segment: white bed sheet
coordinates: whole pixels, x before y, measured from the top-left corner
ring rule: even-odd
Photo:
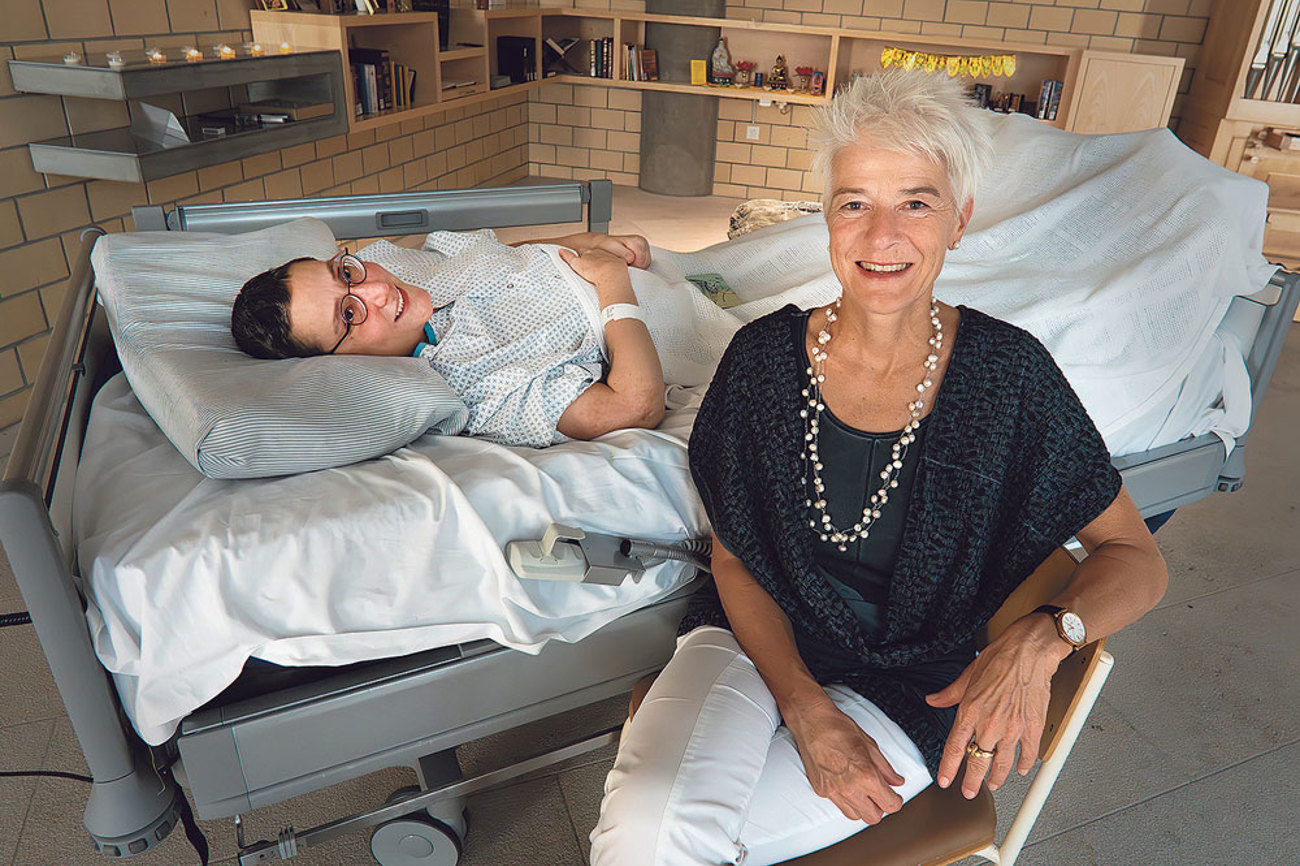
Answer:
[[[552,521],[659,541],[707,535],[707,521],[688,476],[685,441],[695,410],[676,410],[660,431],[620,431],[595,442],[573,442],[543,450],[509,448],[465,437],[427,436],[385,458],[341,468],[273,479],[227,481],[204,478],[164,438],[119,375],[106,385],[96,401],[77,481],[75,527],[94,648],[118,684],[127,712],[146,741],[157,745],[170,737],[180,719],[218,694],[237,677],[250,656],[285,665],[339,665],[485,638],[532,653],[548,640],[576,641],[615,618],[669,594],[690,576],[679,562],[652,567],[638,582],[615,587],[518,580],[503,557],[505,543],[539,536]]]

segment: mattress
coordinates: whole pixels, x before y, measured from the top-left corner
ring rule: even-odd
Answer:
[[[164,743],[182,719],[233,683],[250,657],[288,666],[349,664],[486,638],[526,652],[537,652],[548,640],[577,641],[613,619],[668,595],[691,578],[693,570],[677,562],[653,566],[639,579],[616,587],[520,580],[510,571],[502,551],[509,540],[539,538],[551,521],[662,542],[708,535],[707,521],[688,476],[685,441],[695,409],[676,409],[658,431],[620,431],[593,442],[572,442],[542,450],[506,447],[470,438],[428,435],[386,457],[338,469],[270,479],[229,481],[205,478],[193,469],[159,431],[119,374],[97,395],[78,473],[74,525],[94,649],[118,686],[127,713],[147,743]]]

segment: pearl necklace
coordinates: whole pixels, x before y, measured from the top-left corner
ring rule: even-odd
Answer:
[[[925,402],[924,397],[932,385],[932,376],[937,366],[943,343],[942,329],[937,302],[932,301],[930,312],[932,332],[929,342],[931,349],[923,365],[925,370],[921,383],[916,386],[918,397],[907,405],[911,417],[891,451],[891,457],[879,474],[882,484],[863,509],[861,520],[850,529],[839,529],[832,522],[824,496],[825,488],[821,475],[823,467],[818,450],[820,419],[825,407],[821,397],[821,387],[825,380],[825,365],[831,336],[829,328],[836,320],[841,301],[837,300],[825,309],[825,322],[818,334],[812,365],[806,369],[810,385],[801,392],[807,400],[807,408],[800,410],[800,417],[807,420],[803,456],[805,464],[812,466],[812,479],[815,495],[805,499],[805,506],[816,510],[820,515],[820,521],[810,517],[809,526],[822,541],[836,544],[844,552],[849,544],[868,537],[872,526],[881,516],[881,510],[888,501],[890,491],[898,486],[897,476],[901,470],[909,445],[914,442]]]

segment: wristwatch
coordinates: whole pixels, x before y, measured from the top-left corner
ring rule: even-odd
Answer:
[[[1087,642],[1087,635],[1085,626],[1078,614],[1071,610],[1056,605],[1044,604],[1035,609],[1032,613],[1047,613],[1053,617],[1056,629],[1059,636],[1076,650],[1084,646]]]

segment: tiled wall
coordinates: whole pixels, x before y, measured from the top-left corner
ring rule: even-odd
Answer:
[[[123,103],[14,93],[5,59],[61,56],[72,49],[90,55],[116,49],[244,42],[251,38],[248,10],[252,0],[5,0],[0,34],[0,431],[21,419],[63,293],[82,227],[95,223],[111,231],[129,229],[132,205],[208,202],[464,187],[516,179],[527,171],[527,104],[522,96],[507,97],[353,135],[342,135],[141,184],[118,183],[34,173],[25,142],[128,124]]]
[[[1088,47],[1099,50],[1184,57],[1187,64],[1173,111],[1175,125],[1192,76],[1213,0],[1016,0],[1009,2],[978,0],[730,0],[727,16],[774,22],[977,39]],[[809,109],[797,106],[785,113],[748,100],[722,98],[719,103],[714,194],[742,197],[815,198],[821,193],[808,174],[804,135]],[[581,85],[547,85],[530,94],[530,139],[537,143],[567,141],[565,146],[530,148],[530,173],[558,177],[613,177],[617,183],[628,168],[605,167],[615,161],[608,151],[593,143],[599,139],[595,124],[579,126],[585,115],[559,112],[571,95],[598,102],[605,96],[582,91],[606,89]],[[644,9],[641,0],[573,0],[574,7],[594,9]],[[617,140],[625,155],[635,155],[639,148],[622,135]],[[619,130],[630,131],[631,120],[625,110]],[[757,127],[758,139],[748,138],[747,127]],[[622,102],[624,91],[605,91]]]

